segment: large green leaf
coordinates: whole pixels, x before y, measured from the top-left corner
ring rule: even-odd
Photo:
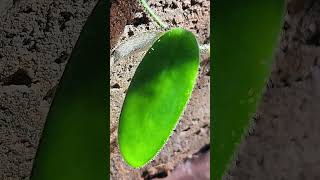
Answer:
[[[36,157],[31,177],[32,180],[103,180],[108,178],[108,141],[108,100],[108,72],[107,67],[108,63],[107,56],[108,51],[107,46],[107,15],[108,1],[104,0],[100,0],[87,21],[81,33],[61,80],[47,118],[42,137]]]
[[[195,83],[199,65],[199,49],[197,41],[194,35],[190,32],[180,28],[175,28],[164,33],[153,45],[146,54],[136,71],[127,93],[120,117],[118,138],[121,153],[126,162],[133,167],[137,168],[143,166],[154,157],[165,144],[175,127],[191,95]]]
[[[226,168],[234,154],[238,144],[246,131],[250,121],[255,111],[269,75],[278,36],[282,24],[284,11],[284,0],[269,0],[265,1],[251,0],[240,1],[238,0],[217,0],[213,5],[213,47],[213,60],[211,64],[212,74],[211,88],[212,90],[212,109],[211,114],[212,120],[212,136],[213,152],[211,158],[213,174],[211,174],[214,180],[221,179]]]

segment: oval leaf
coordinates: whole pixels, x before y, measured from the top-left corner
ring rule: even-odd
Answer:
[[[194,35],[190,32],[180,28],[176,28],[164,33],[153,45],[146,54],[136,71],[127,93],[123,106],[119,122],[119,134],[118,139],[121,153],[126,162],[133,167],[136,168],[143,166],[154,157],[164,145],[173,131],[191,95],[195,83],[199,65],[199,49],[197,41]]]
[[[108,135],[108,121],[107,100],[108,96],[107,61],[106,57],[107,49],[107,36],[106,32],[107,16],[106,14],[108,1],[100,0],[87,21],[74,48],[56,93],[55,97],[48,114],[31,175],[31,180],[102,180],[108,177]]]
[[[212,160],[213,166],[213,179],[217,180],[221,179],[229,162],[234,154],[238,144],[246,131],[249,125],[250,120],[255,112],[258,103],[269,75],[274,57],[273,55],[283,19],[284,9],[284,0],[272,0],[264,1],[248,0],[244,2],[236,0],[218,0],[214,6],[214,13],[215,17],[213,21],[214,25],[213,33],[214,37],[213,49],[212,80],[211,88],[213,97],[212,102],[213,111],[211,111],[211,115],[213,122],[212,138],[213,148]]]

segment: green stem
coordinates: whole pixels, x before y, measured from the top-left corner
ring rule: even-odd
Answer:
[[[139,0],[140,2],[149,14],[156,22],[161,28],[166,29],[167,29],[168,26],[155,14],[146,1],[147,0]]]

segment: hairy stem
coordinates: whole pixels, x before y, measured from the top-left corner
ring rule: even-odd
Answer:
[[[167,29],[168,26],[160,19],[160,17],[155,14],[146,1],[147,0],[139,0],[139,1],[145,9],[154,20],[161,28],[166,29]]]

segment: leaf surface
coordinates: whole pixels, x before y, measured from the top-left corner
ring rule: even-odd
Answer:
[[[212,169],[213,173],[211,175],[214,180],[220,180],[235,152],[238,144],[247,130],[251,119],[255,113],[257,105],[264,89],[270,73],[279,34],[283,20],[284,8],[284,0],[271,0],[265,1],[247,0],[243,1],[233,0],[216,0],[213,6],[213,41],[212,60],[211,64],[212,76],[211,82],[212,96],[211,100],[212,108],[211,115],[212,121],[212,142],[213,152],[211,157]]]
[[[190,32],[180,28],[175,28],[164,33],[152,46],[148,51],[141,62],[136,71],[127,93],[125,99],[120,117],[118,139],[121,153],[126,162],[133,167],[137,168],[143,166],[155,156],[164,145],[173,131],[191,95],[197,76],[199,64],[199,49],[197,41],[194,35]]]
[[[108,71],[107,67],[108,63],[107,54],[108,50],[107,27],[107,0],[100,0],[87,21],[74,48],[56,92],[52,105],[48,114],[32,171],[31,180],[102,180],[108,178],[108,158],[109,154],[108,147],[108,111],[108,84]]]

